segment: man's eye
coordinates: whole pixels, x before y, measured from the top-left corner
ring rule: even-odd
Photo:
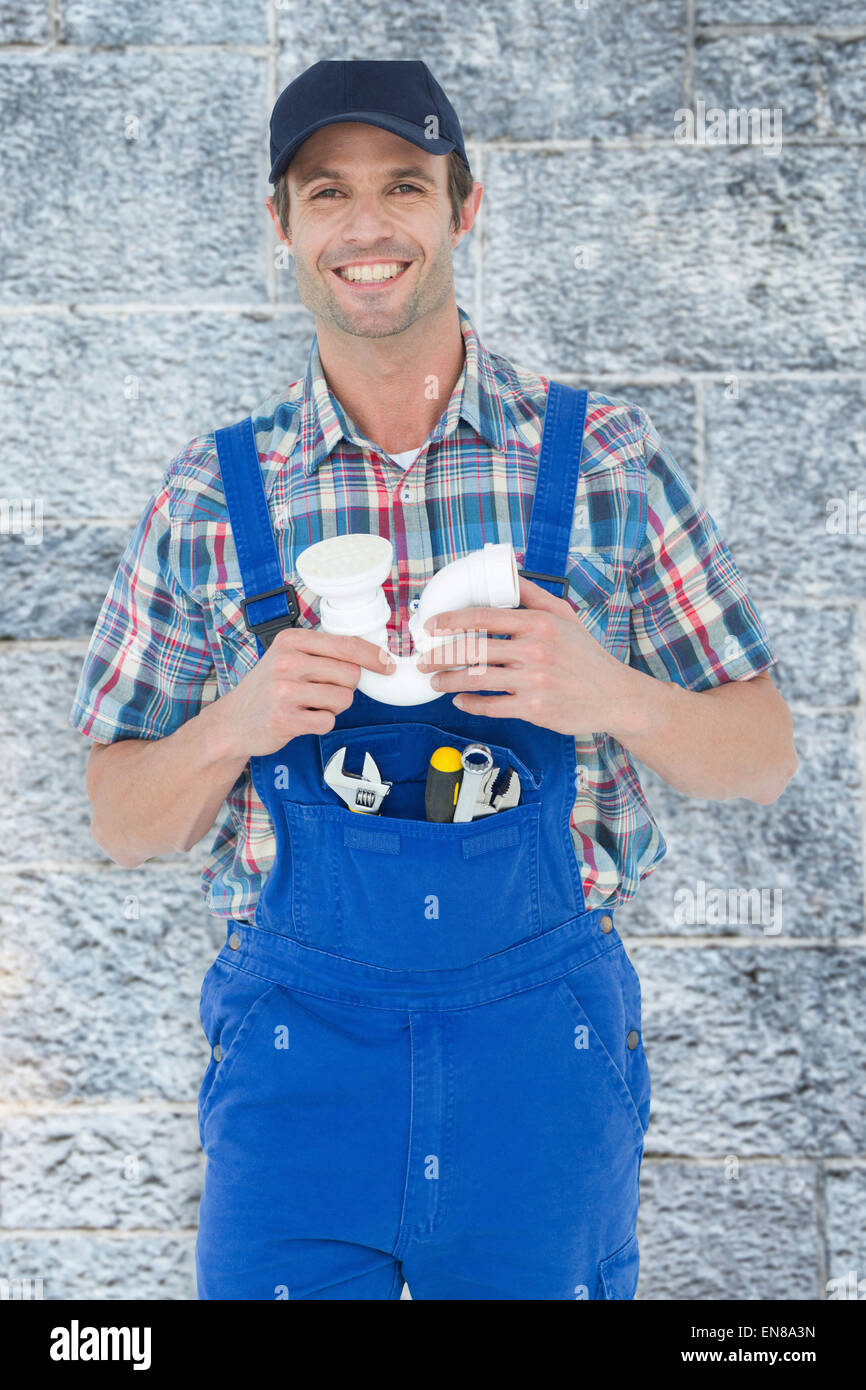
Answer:
[[[319,190],[313,197],[313,201],[329,193],[334,193],[340,191],[332,187]],[[395,186],[395,191],[398,189],[408,189],[414,192],[422,191],[416,186],[408,183],[404,183],[399,185]]]

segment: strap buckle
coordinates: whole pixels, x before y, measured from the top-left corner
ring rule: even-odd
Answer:
[[[267,650],[277,633],[285,627],[297,625],[300,615],[299,606],[295,589],[291,584],[285,584],[276,588],[241,599],[240,606],[246,628],[260,638]],[[247,613],[248,605],[283,593],[287,595],[290,612],[255,623],[249,621]]]
[[[569,583],[569,579],[565,576],[555,575],[529,571],[522,568],[518,568],[517,573],[525,578],[532,580],[543,580],[562,584],[562,592],[561,596],[563,599],[567,598]]]

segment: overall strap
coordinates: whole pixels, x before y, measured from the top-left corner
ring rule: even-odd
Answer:
[[[235,424],[215,431],[214,436],[228,513],[237,553],[245,597],[240,601],[246,627],[255,634],[260,658],[280,628],[297,624],[299,609],[293,585],[283,583],[283,573],[270,516],[258,455],[252,418],[248,416]],[[252,603],[258,615],[252,621],[247,610]]]
[[[567,597],[568,581],[565,575],[582,454],[588,393],[551,380],[549,385],[529,530],[523,567],[518,573],[561,597]]]

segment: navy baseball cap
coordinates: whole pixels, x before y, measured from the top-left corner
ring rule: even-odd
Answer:
[[[455,149],[469,167],[461,127],[453,107],[423,60],[321,60],[303,72],[282,91],[274,106],[270,120],[270,182],[275,185],[301,144],[318,129],[333,123],[351,121],[366,123],[388,130],[433,154],[445,155]],[[431,128],[430,117],[436,117]]]

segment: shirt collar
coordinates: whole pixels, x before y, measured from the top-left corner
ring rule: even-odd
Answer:
[[[495,370],[490,356],[482,344],[469,315],[458,305],[458,314],[465,347],[465,361],[446,408],[430,435],[432,443],[454,433],[461,418],[495,449],[504,453],[506,440],[503,410],[497,388]],[[369,447],[370,442],[360,431],[330,391],[322,367],[315,334],[310,350],[299,414],[299,427],[293,450],[300,450],[305,473],[309,476],[316,471],[343,437],[361,447]]]

